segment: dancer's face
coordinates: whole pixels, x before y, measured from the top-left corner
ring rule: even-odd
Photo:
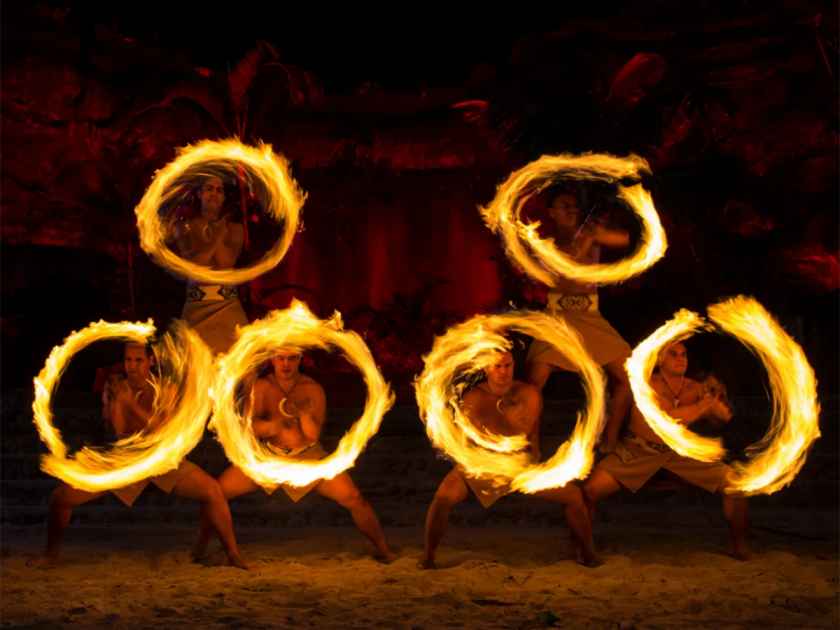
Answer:
[[[669,346],[662,351],[659,361],[660,369],[665,373],[672,376],[680,376],[685,374],[688,364],[686,347],[682,343],[678,342]]]
[[[303,355],[298,351],[293,349],[282,349],[273,356],[271,360],[275,375],[278,379],[289,380],[295,378],[299,372],[299,366]]]
[[[199,192],[199,195],[201,203],[202,213],[216,217],[221,211],[225,199],[224,186],[222,180],[218,177],[209,177],[204,182]]]
[[[580,220],[580,210],[575,196],[571,194],[559,194],[553,199],[552,204],[549,209],[549,214],[558,226],[570,229],[575,229],[579,226]]]
[[[124,349],[124,366],[129,383],[136,387],[142,386],[148,379],[152,362],[152,358],[147,352],[144,346],[137,344],[127,344]]]
[[[498,353],[496,360],[484,369],[489,385],[497,387],[506,387],[512,384],[514,373],[514,362],[512,354],[509,352]]]

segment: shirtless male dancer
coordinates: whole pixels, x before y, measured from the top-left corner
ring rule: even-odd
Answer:
[[[539,423],[542,406],[542,398],[537,387],[514,379],[514,361],[511,352],[502,352],[485,370],[486,380],[470,390],[463,396],[463,412],[477,427],[501,435],[524,435],[528,437],[531,460],[539,462]],[[512,491],[508,486],[496,486],[491,479],[470,476],[457,465],[444,478],[437,490],[426,517],[424,554],[418,566],[425,569],[434,569],[436,551],[445,533],[451,509],[468,497],[468,488],[472,490],[484,508],[488,508],[500,498]],[[600,562],[594,553],[590,520],[579,486],[573,482],[563,487],[537,492],[533,496],[565,504],[565,516],[575,544],[579,562],[587,566],[598,566]]]
[[[611,387],[610,407],[600,451],[611,452],[615,447],[621,427],[631,404],[629,381],[623,365],[631,351],[630,346],[599,312],[597,287],[561,277],[556,286],[549,291],[547,309],[550,314],[562,319],[581,336],[584,347],[595,362],[605,368]],[[553,197],[549,207],[549,213],[555,224],[555,240],[559,248],[581,263],[594,263],[599,261],[601,247],[612,248],[628,247],[630,240],[627,231],[608,228],[594,222],[582,221],[576,195],[561,191]],[[553,370],[576,371],[576,367],[560,352],[545,341],[535,339],[529,349],[527,360],[529,381],[541,391]]]
[[[181,255],[192,262],[215,269],[232,269],[243,248],[244,231],[241,223],[234,222],[224,210],[225,192],[222,178],[215,176],[205,178],[198,192],[201,211],[199,215],[178,223],[175,230],[176,245]],[[238,298],[238,289],[234,286],[200,284],[189,281],[187,288],[187,295],[182,317],[201,337],[214,353],[226,352],[235,341],[235,329],[237,325],[244,326],[249,322]]]
[[[184,460],[177,469],[111,491],[129,508],[150,482],[165,492],[197,500],[201,503],[202,520],[219,536],[231,565],[244,569],[248,569],[238,550],[228,504],[217,481],[192,462]],[[152,408],[155,393],[149,378],[154,359],[150,349],[144,345],[129,343],[124,346],[125,377],[112,379],[103,395],[103,417],[112,427],[118,439],[142,431],[151,430],[166,420]],[[78,489],[63,482],[52,493],[49,505],[48,535],[45,556],[45,564],[54,564],[58,559],[65,530],[71,518],[73,508],[102,496],[106,492],[91,492]]]
[[[326,400],[324,390],[315,380],[299,371],[302,354],[298,349],[287,348],[279,350],[271,359],[272,370],[267,376],[256,379],[244,413],[251,416],[253,430],[256,437],[267,442],[270,448],[285,456],[305,460],[323,459],[326,455],[319,441],[326,414]],[[370,505],[360,492],[346,471],[332,479],[319,480],[301,488],[281,483],[281,488],[295,503],[314,489],[321,495],[334,501],[349,511],[356,526],[370,541],[375,549],[374,558],[389,563],[396,558],[389,548],[377,517]],[[261,487],[236,466],[229,466],[218,479],[225,496],[229,499],[261,489],[270,495],[277,487]],[[204,551],[212,533],[208,523],[204,523],[196,552],[200,556]]]
[[[650,427],[635,404],[631,413],[628,433],[617,445],[614,452],[599,462],[584,485],[584,494],[592,509],[598,501],[624,488],[636,493],[659,469],[667,469],[692,484],[714,493],[722,494],[723,511],[729,526],[730,552],[736,559],[747,560],[750,554],[746,541],[748,521],[746,497],[729,492],[727,484],[731,468],[722,462],[707,463],[682,456],[670,449]],[[688,365],[687,352],[684,343],[678,342],[667,346],[660,354],[658,371],[651,377],[650,383],[661,409],[681,423],[688,426],[705,416],[726,423],[731,419],[732,413],[725,401],[705,390],[702,384],[685,376]]]

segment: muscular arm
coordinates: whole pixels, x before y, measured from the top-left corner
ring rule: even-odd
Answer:
[[[726,421],[731,420],[731,412],[726,404],[711,395],[704,395],[699,385],[695,384],[692,388],[693,402],[675,407],[670,399],[663,392],[656,390],[658,403],[662,409],[682,424],[687,426],[705,417],[711,417]]]
[[[307,440],[313,443],[319,439],[325,419],[326,409],[326,403],[324,391],[322,387],[316,383],[309,386],[310,394],[306,404],[302,405],[297,408],[297,413],[300,423],[301,430]]]
[[[526,430],[532,455],[536,461],[540,456],[540,420],[543,406],[541,393],[534,387],[528,385],[522,393],[525,410],[522,421],[527,430]]]
[[[116,397],[109,402],[107,417],[111,424],[117,437],[119,438],[123,437],[129,433],[128,428],[128,421],[124,413],[124,407],[120,402],[119,397]]]
[[[194,263],[206,266],[210,265],[217,246],[218,246],[219,238],[208,240],[204,239],[200,229],[194,222],[186,222],[178,225],[176,229],[176,244],[181,255]]]
[[[253,386],[250,394],[247,399],[244,411],[246,417],[251,417],[252,431],[257,439],[269,439],[275,436],[279,433],[279,424],[270,418],[270,414],[267,406],[265,386],[258,380]]]
[[[242,228],[238,224],[238,247],[236,237],[231,237],[230,232],[237,231],[227,228],[217,229],[208,240],[204,238],[203,227],[193,222],[180,225],[176,231],[176,243],[182,256],[197,264],[205,266],[217,266],[221,268],[226,268],[232,266],[241,249],[242,243]],[[226,244],[229,239],[232,243]]]
[[[165,386],[158,399],[156,408],[153,410],[145,407],[135,398],[135,394],[125,381],[121,381],[108,391],[103,398],[103,415],[113,428],[117,437],[121,438],[140,431],[152,431],[158,428],[167,417],[169,411],[173,408],[172,399],[175,392],[171,386]]]
[[[217,246],[215,250],[214,262],[218,268],[225,269],[233,267],[241,252],[244,239],[244,231],[242,225],[237,223],[226,223],[227,229],[222,231],[226,234]]]

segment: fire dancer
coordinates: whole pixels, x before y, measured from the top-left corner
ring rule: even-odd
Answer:
[[[598,295],[595,286],[561,278],[556,286],[548,294],[548,312],[561,318],[581,335],[584,346],[595,361],[606,369],[611,386],[610,409],[601,448],[602,452],[611,452],[614,448],[631,401],[629,382],[623,365],[631,351],[630,346],[598,311]],[[582,263],[594,263],[599,261],[601,247],[618,248],[629,246],[629,236],[626,231],[608,228],[593,221],[582,221],[576,195],[564,191],[556,194],[550,203],[549,212],[555,224],[555,237],[558,247]],[[563,354],[544,341],[535,339],[530,346],[527,358],[529,381],[541,391],[552,372],[557,369],[575,371],[574,367]]]
[[[299,349],[288,348],[279,350],[271,359],[271,370],[267,376],[257,378],[252,387],[244,414],[251,417],[253,429],[256,437],[267,442],[271,449],[284,456],[304,460],[322,459],[327,455],[319,441],[326,414],[326,397],[323,389],[315,380],[299,371],[302,355]],[[377,560],[388,563],[396,558],[388,546],[377,515],[346,472],[334,478],[319,480],[303,487],[281,484],[284,492],[296,503],[312,490],[348,509],[356,526],[372,542]],[[260,486],[236,466],[231,466],[220,475],[219,481],[225,496],[229,499],[258,490]],[[204,523],[196,554],[203,554],[211,534],[209,523]],[[261,487],[269,495],[276,491],[276,487]]]
[[[693,485],[722,495],[724,515],[729,525],[731,554],[738,559],[747,560],[750,554],[746,543],[747,521],[747,499],[727,492],[727,480],[732,469],[722,462],[703,462],[679,455],[668,447],[650,427],[635,404],[632,410],[627,435],[619,442],[614,452],[600,461],[584,485],[584,493],[592,510],[598,501],[624,488],[636,493],[659,469],[669,470]],[[657,401],[663,411],[684,424],[689,425],[705,417],[728,423],[733,414],[720,392],[705,390],[702,384],[685,376],[688,365],[687,352],[684,343],[678,342],[666,347],[659,356],[658,369],[650,379],[650,384],[657,396]]]
[[[229,269],[233,267],[243,248],[244,231],[242,224],[233,222],[228,214],[223,212],[225,197],[224,181],[218,176],[209,176],[203,182],[198,192],[201,212],[198,216],[189,218],[177,224],[175,232],[177,246],[181,255],[195,263],[208,266],[214,269]],[[238,291],[235,286],[205,285],[189,282],[187,288],[187,298],[181,317],[192,326],[215,353],[226,352],[234,342],[236,325],[244,325],[249,322],[238,298]]]
[[[539,461],[539,423],[542,406],[542,399],[538,389],[530,384],[514,380],[514,362],[511,352],[504,352],[484,370],[486,379],[463,396],[463,412],[479,428],[501,435],[524,435],[528,438],[530,455],[534,462]],[[426,517],[424,554],[418,566],[425,569],[436,568],[435,553],[445,533],[451,508],[468,498],[468,488],[472,490],[484,508],[488,508],[503,496],[511,492],[510,488],[494,479],[467,475],[456,466],[443,480],[437,490]],[[565,516],[571,531],[579,561],[586,566],[597,566],[601,563],[594,554],[590,521],[580,488],[573,482],[563,487],[538,492],[534,496],[565,504]]]
[[[116,376],[110,380],[103,394],[103,415],[118,439],[143,431],[153,429],[166,419],[153,409],[155,391],[149,379],[154,357],[149,346],[127,342],[124,348],[125,377]],[[229,507],[218,482],[196,465],[184,459],[177,469],[111,491],[129,508],[150,482],[165,492],[197,500],[201,503],[202,518],[219,536],[231,565],[244,569],[248,568],[240,555],[235,538]],[[91,492],[80,490],[62,482],[51,494],[45,564],[54,564],[58,559],[65,529],[69,523],[73,508],[102,496],[105,492]]]

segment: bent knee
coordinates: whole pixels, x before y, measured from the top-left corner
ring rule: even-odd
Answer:
[[[446,507],[451,507],[460,503],[466,499],[467,495],[466,489],[455,487],[448,488],[441,488],[436,493],[433,500],[438,505]]]

